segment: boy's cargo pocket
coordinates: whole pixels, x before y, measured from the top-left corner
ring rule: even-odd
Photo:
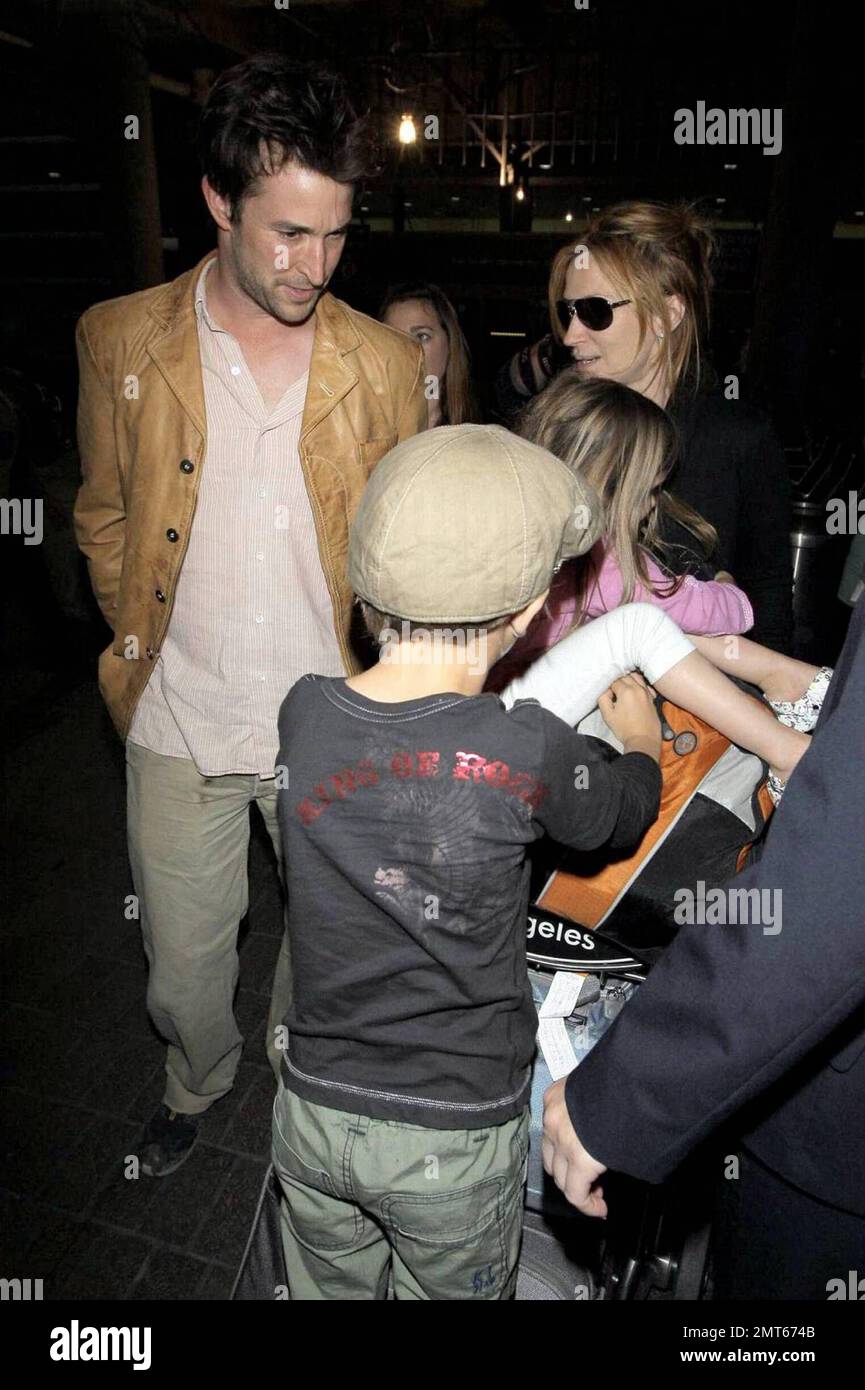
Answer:
[[[427,1298],[446,1300],[496,1300],[509,1296],[517,1263],[521,1222],[521,1192],[517,1184],[500,1174],[461,1191],[439,1194],[391,1195],[382,1202],[382,1214],[396,1257],[423,1289]]]
[[[450,1244],[461,1245],[474,1240],[496,1221],[506,1184],[503,1176],[495,1176],[458,1192],[407,1194],[391,1194],[382,1201],[381,1210],[385,1223],[397,1233],[412,1239],[438,1246]]]

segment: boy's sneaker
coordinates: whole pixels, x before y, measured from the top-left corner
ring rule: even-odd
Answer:
[[[780,722],[800,732],[811,733],[818,721],[824,698],[833,674],[833,668],[821,667],[803,695],[795,701],[768,701]]]
[[[189,1156],[198,1136],[200,1116],[184,1114],[170,1110],[163,1102],[148,1123],[138,1149],[141,1171],[147,1176],[165,1176],[179,1168]]]

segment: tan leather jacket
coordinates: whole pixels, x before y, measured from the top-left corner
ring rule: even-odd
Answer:
[[[194,300],[198,274],[212,253],[173,282],[94,305],[77,321],[76,338],[80,379],[77,428],[83,479],[74,512],[77,541],[87,557],[94,593],[115,638],[99,659],[99,686],[120,736],[124,737],[164,637],[194,515],[206,447],[205,407]],[[349,525],[372,467],[399,441],[427,427],[422,350],[411,339],[363,315],[326,292],[318,301],[312,357],[299,446],[301,463],[313,512],[321,564],[333,604],[335,630],[347,672],[361,667],[349,641],[353,596],[345,573]]]

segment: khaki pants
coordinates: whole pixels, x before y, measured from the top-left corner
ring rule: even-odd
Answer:
[[[514,1297],[522,1231],[523,1199],[529,1139],[529,1108],[514,1120],[479,1130],[441,1130],[366,1117],[324,1107],[298,1097],[281,1083],[273,1111],[273,1163],[282,1188],[281,1229],[291,1298],[299,1300],[380,1300],[386,1297],[389,1272],[397,1300],[500,1300]]]
[[[232,1088],[243,1042],[234,1017],[233,1003],[239,972],[237,949],[238,925],[248,906],[248,855],[251,802],[258,804],[282,869],[275,780],[263,780],[254,774],[203,777],[190,759],[164,756],[126,742],[128,846],[134,884],[139,901],[143,942],[149,965],[147,1004],[154,1025],[167,1042],[165,1105],[182,1113],[199,1114]],[[287,937],[284,933],[273,986],[268,1024],[268,1056],[277,1079],[281,1054],[275,1046],[275,1031],[290,1003],[291,977]]]

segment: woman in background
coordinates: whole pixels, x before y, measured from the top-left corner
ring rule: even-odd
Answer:
[[[429,426],[480,422],[480,415],[471,382],[471,361],[469,349],[452,303],[439,287],[428,282],[419,281],[400,284],[389,289],[379,311],[378,320],[415,338],[423,348],[427,372],[427,394]]]

